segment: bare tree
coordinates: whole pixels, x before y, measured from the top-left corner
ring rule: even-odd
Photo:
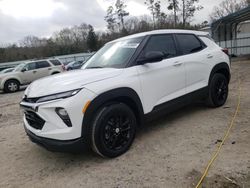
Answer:
[[[238,11],[250,5],[250,0],[223,0],[219,5],[214,7],[213,11],[210,15],[210,18],[212,22],[230,14]]]
[[[122,26],[122,30],[125,30],[124,23],[124,18],[127,16],[129,16],[129,12],[128,12],[125,10],[127,6],[122,0],[117,0],[116,5],[115,3],[116,9],[116,14],[118,18],[119,21],[118,24],[121,28]]]
[[[116,21],[115,13],[114,8],[113,6],[109,6],[107,10],[107,14],[104,18],[104,19],[107,23],[107,28],[112,32],[114,32],[115,31]]]
[[[181,0],[182,4],[181,2],[181,8],[180,6],[182,19],[183,27],[185,28],[187,23],[190,22],[193,17],[195,12],[200,10],[204,7],[196,3],[199,3],[199,0]]]
[[[177,0],[168,0],[169,4],[168,8],[167,6],[168,10],[173,10],[174,18],[174,29],[176,27],[177,21],[177,13],[180,9],[179,8],[179,1]]]
[[[160,20],[164,19],[165,16],[166,18],[166,14],[162,12],[161,11],[161,2],[158,0],[146,0],[144,3],[147,5],[148,9],[150,12],[152,16],[153,24],[154,28],[156,28],[156,23],[159,23]]]
[[[44,44],[44,40],[37,38],[39,37],[33,36],[29,35],[31,36],[27,36],[23,38],[23,39],[19,41],[19,45],[25,47],[37,47],[42,45],[46,45]]]

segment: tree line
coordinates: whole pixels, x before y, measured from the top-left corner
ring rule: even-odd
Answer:
[[[205,21],[199,24],[192,24],[195,12],[202,10],[204,7],[199,4],[199,0],[145,0],[145,4],[151,14],[137,17],[131,16],[127,10],[125,1],[121,0],[117,0],[116,4],[108,7],[106,14],[104,18],[107,24],[107,31],[95,31],[93,26],[89,24],[83,23],[79,25],[68,28],[65,28],[55,33],[49,38],[41,38],[34,36],[26,36],[16,44],[13,44],[0,47],[0,62],[4,62],[29,59],[40,58],[77,53],[97,51],[100,48],[106,43],[117,38],[131,34],[148,31],[156,29],[170,29],[174,28],[179,29],[199,29],[208,25],[208,21]],[[236,11],[249,5],[249,0],[224,0],[222,3],[215,7],[210,17],[211,22],[223,16]]]

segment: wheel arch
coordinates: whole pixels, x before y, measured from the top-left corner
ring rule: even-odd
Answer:
[[[5,92],[10,92],[7,88],[6,90],[7,85],[6,84],[10,81],[16,81],[18,83],[18,87],[17,92],[20,88],[21,83],[18,79],[14,78],[10,77],[12,78],[7,78],[4,80],[2,85],[4,93]]]
[[[142,104],[140,99],[137,93],[133,89],[126,87],[121,87],[123,88],[118,88],[107,91],[99,95],[93,100],[92,100],[85,113],[82,124],[82,136],[84,137],[89,136],[88,134],[90,130],[92,121],[95,113],[103,106],[121,102],[129,106],[136,116],[138,125],[141,125],[143,122],[143,113],[144,115]]]
[[[9,77],[11,78],[6,78],[3,83],[3,85],[5,85],[7,81],[13,80],[18,82],[20,86],[21,84],[21,82],[18,78],[14,77]]]
[[[227,79],[229,83],[231,78],[231,77],[229,65],[225,62],[221,62],[223,63],[220,63],[214,66],[210,74],[209,80],[209,84],[212,78],[215,73],[219,73],[223,74]]]

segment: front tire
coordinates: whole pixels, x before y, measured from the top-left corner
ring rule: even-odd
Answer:
[[[4,85],[4,92],[9,93],[13,93],[19,91],[20,87],[20,83],[16,80],[7,80]]]
[[[92,147],[95,152],[100,155],[104,157],[113,158],[121,155],[129,149],[132,144],[135,137],[136,131],[136,119],[134,114],[132,110],[126,105],[122,103],[117,104],[113,104],[109,106],[105,106],[98,111],[93,122],[91,133]]]
[[[224,75],[219,73],[215,73],[217,74],[214,74],[210,82],[209,87],[209,92],[207,101],[207,105],[210,107],[219,107],[225,104],[226,101],[228,96],[228,81]]]

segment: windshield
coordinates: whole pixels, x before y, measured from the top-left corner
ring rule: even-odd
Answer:
[[[26,64],[24,63],[20,63],[22,64],[17,65],[14,70],[14,72],[20,72],[22,69]]]
[[[107,44],[102,48],[92,57],[86,62],[82,68],[82,69],[97,68],[125,68],[129,60],[135,52],[144,37],[137,37],[139,38],[135,38],[123,40],[115,42],[112,42]]]

